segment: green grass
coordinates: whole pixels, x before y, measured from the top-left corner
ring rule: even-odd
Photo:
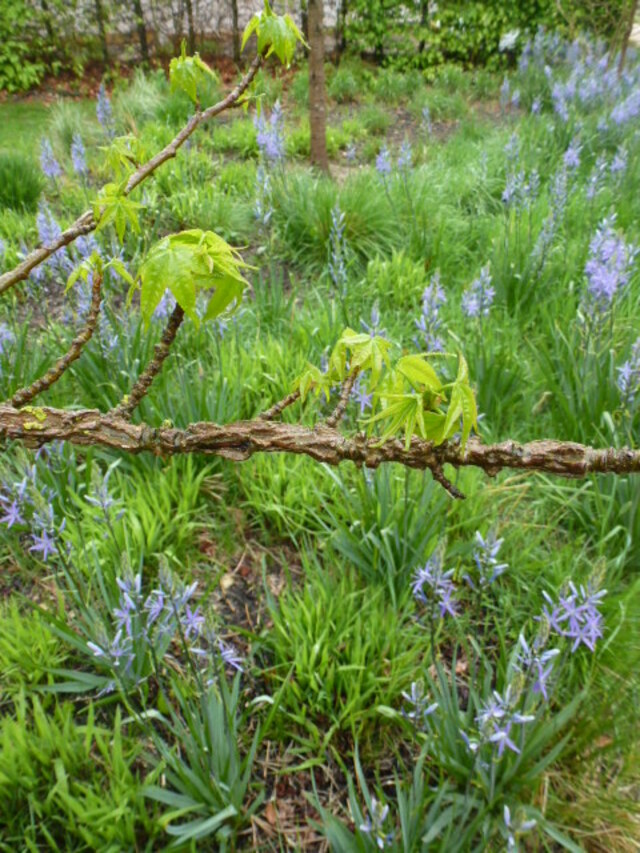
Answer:
[[[0,104],[0,150],[11,152],[18,150],[36,159],[39,155],[40,138],[44,131],[51,110],[50,106],[37,101],[22,102],[6,102]]]

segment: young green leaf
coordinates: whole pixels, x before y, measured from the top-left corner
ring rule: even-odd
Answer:
[[[294,381],[294,389],[299,390],[301,401],[304,402],[311,390],[315,392],[318,397],[320,393],[324,393],[328,401],[330,395],[331,381],[326,373],[323,373],[319,368],[312,364],[308,364],[306,370]]]
[[[194,229],[166,237],[152,247],[140,268],[139,274],[141,282],[141,310],[144,322],[148,324],[165,291],[169,289],[188,317],[198,324],[199,320],[196,310],[197,294],[202,290],[215,289],[207,308],[205,319],[215,318],[234,303],[239,304],[247,283],[240,270],[247,267],[236,251],[216,234]]]
[[[275,15],[271,9],[268,0],[265,0],[265,6],[264,10],[254,15],[245,29],[242,42],[242,50],[253,33],[257,35],[257,47],[258,53],[268,58],[274,52],[282,64],[289,65],[294,57],[296,46],[298,42],[305,44],[304,37],[290,15],[286,14],[282,16]]]
[[[102,230],[109,224],[113,224],[121,244],[128,223],[137,234],[141,231],[137,211],[143,206],[139,203],[135,202],[123,194],[123,186],[110,183],[103,187],[98,197],[93,204],[94,215],[97,221],[96,231]]]
[[[181,47],[181,55],[172,59],[170,63],[170,87],[172,92],[183,90],[195,104],[198,99],[198,91],[203,85],[208,77],[215,79],[215,73],[200,57],[197,53],[192,57],[186,55],[186,46],[183,40]]]
[[[442,384],[435,371],[425,359],[425,357],[420,355],[413,355],[403,357],[398,361],[396,367],[397,371],[407,378],[412,385],[417,388],[423,386],[435,392],[439,392],[442,388]]]
[[[72,288],[79,278],[88,283],[90,275],[95,271],[100,274],[102,271],[102,259],[97,251],[93,251],[89,257],[84,260],[77,266],[73,270],[69,276],[65,290],[65,294]]]

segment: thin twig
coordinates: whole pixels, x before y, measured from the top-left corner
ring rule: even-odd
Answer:
[[[265,411],[258,416],[259,419],[267,421],[275,419],[279,415],[288,407],[297,401],[300,397],[300,390],[297,389]]]
[[[169,354],[171,348],[184,317],[184,311],[177,302],[165,328],[160,341],[154,348],[154,356],[141,374],[128,395],[124,396],[122,400],[109,414],[113,417],[128,419],[147,393],[154,380],[161,370],[164,362]]]
[[[128,194],[151,175],[159,166],[170,159],[175,157],[179,149],[200,125],[227,109],[234,106],[253,80],[262,62],[262,57],[258,55],[243,78],[225,98],[203,111],[197,111],[185,126],[164,149],[136,170],[130,177],[124,190],[124,196]],[[85,212],[53,242],[45,246],[41,246],[32,252],[12,270],[0,275],[0,293],[4,292],[19,282],[26,279],[32,270],[44,262],[56,252],[73,242],[79,237],[95,230],[98,223],[90,209]]]
[[[440,484],[453,498],[460,500],[464,500],[465,496],[445,475],[440,464],[434,464],[430,469],[434,480]]]
[[[343,384],[337,406],[326,421],[326,426],[330,428],[335,428],[342,418],[345,412],[354,383],[359,373],[359,369],[355,368],[353,372],[346,378]]]
[[[30,403],[33,399],[59,380],[73,362],[79,358],[84,348],[93,335],[99,318],[102,296],[102,276],[94,271],[92,286],[92,299],[88,315],[82,331],[75,337],[66,353],[41,377],[28,386],[17,391],[11,399],[11,405],[18,408]]]

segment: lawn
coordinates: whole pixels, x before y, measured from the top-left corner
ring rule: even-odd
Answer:
[[[55,442],[36,452],[11,444],[1,458],[0,587],[0,850],[215,850],[637,850],[639,842],[640,478],[597,474],[578,479],[461,467],[444,471],[464,500],[455,499],[428,472],[388,463],[376,468],[322,464],[306,456],[257,453],[244,461],[200,454],[158,457]],[[307,69],[259,72],[249,110],[215,118],[131,197],[139,206],[121,235],[109,225],[61,250],[4,298],[0,307],[0,383],[5,401],[44,373],[69,346],[89,314],[89,275],[65,290],[70,273],[98,253],[105,267],[103,315],[81,357],[34,403],[32,430],[47,416],[36,406],[111,408],[122,401],[158,344],[175,302],[163,284],[152,303],[126,299],[130,277],[150,275],[144,258],[165,236],[193,228],[213,232],[240,250],[248,283],[238,310],[204,323],[205,293],[180,327],[171,354],[132,419],[155,427],[251,420],[307,381],[311,392],[282,411],[283,421],[311,426],[333,416],[346,375],[366,346],[390,358],[379,379],[373,356],[355,378],[339,429],[404,441],[406,418],[394,421],[394,402],[418,399],[438,426],[466,361],[479,414],[477,430],[485,442],[551,438],[601,447],[636,447],[640,420],[640,164],[637,54],[620,80],[598,44],[566,42],[540,33],[506,75],[445,65],[434,74],[374,68],[354,58],[327,68],[329,177],[308,167]],[[137,74],[98,105],[82,102],[49,108],[37,102],[0,105],[0,170],[10,151],[39,155],[42,138],[50,145],[44,171],[19,198],[0,187],[0,269],[8,269],[41,240],[46,243],[87,208],[105,182],[118,181],[168,143],[192,113],[190,101],[159,74]],[[212,102],[224,88],[215,81],[206,94]]]
[[[18,150],[32,154],[37,154],[39,143],[39,136],[46,121],[50,110],[49,106],[36,101],[29,101],[25,102],[6,102],[0,104],[0,150],[9,152]]]

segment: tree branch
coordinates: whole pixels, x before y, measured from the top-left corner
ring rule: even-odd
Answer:
[[[357,367],[344,381],[340,394],[339,400],[333,412],[326,421],[327,428],[335,428],[342,418],[348,404],[350,395],[358,375],[360,371]]]
[[[203,111],[198,110],[184,127],[165,148],[140,167],[130,177],[123,192],[127,195],[154,172],[163,163],[175,157],[179,149],[200,125],[234,105],[252,82],[262,62],[262,58],[259,54],[254,60],[243,78],[225,98]],[[19,282],[26,279],[32,270],[44,262],[57,251],[71,243],[79,237],[95,230],[98,224],[92,211],[86,211],[51,244],[39,247],[28,255],[25,259],[12,270],[0,275],[0,293],[4,292]]]
[[[67,352],[41,377],[28,386],[16,392],[11,399],[11,405],[16,408],[20,408],[30,402],[37,396],[59,380],[72,363],[80,357],[84,348],[93,335],[98,322],[100,312],[102,296],[102,276],[94,272],[92,287],[92,300],[84,328],[73,340]]]
[[[288,407],[296,402],[301,397],[299,389],[297,389],[259,415],[257,416],[261,420],[269,421],[274,419]]]
[[[122,400],[109,414],[113,417],[124,418],[128,419],[147,393],[154,380],[161,370],[177,334],[179,328],[184,318],[184,311],[180,305],[176,304],[164,330],[160,342],[154,347],[154,356],[140,375],[129,394],[125,396]]]
[[[31,448],[62,440],[80,446],[100,446],[128,453],[150,452],[162,456],[196,453],[219,456],[236,461],[245,461],[256,453],[274,453],[283,452],[309,456],[317,461],[334,466],[348,460],[373,469],[386,462],[394,462],[416,469],[438,471],[447,463],[455,467],[476,466],[492,476],[505,469],[547,473],[565,477],[580,478],[592,473],[640,474],[640,450],[623,449],[597,449],[571,442],[544,440],[521,444],[509,440],[495,445],[484,445],[479,438],[470,438],[464,451],[453,441],[439,446],[414,438],[407,450],[403,441],[395,440],[380,445],[377,438],[368,438],[362,433],[349,438],[323,424],[314,428],[259,419],[222,425],[204,422],[192,424],[184,429],[169,427],[153,428],[145,424],[136,425],[111,413],[104,414],[96,410],[62,410],[45,407],[18,410],[7,404],[0,404],[0,438],[19,441]]]

